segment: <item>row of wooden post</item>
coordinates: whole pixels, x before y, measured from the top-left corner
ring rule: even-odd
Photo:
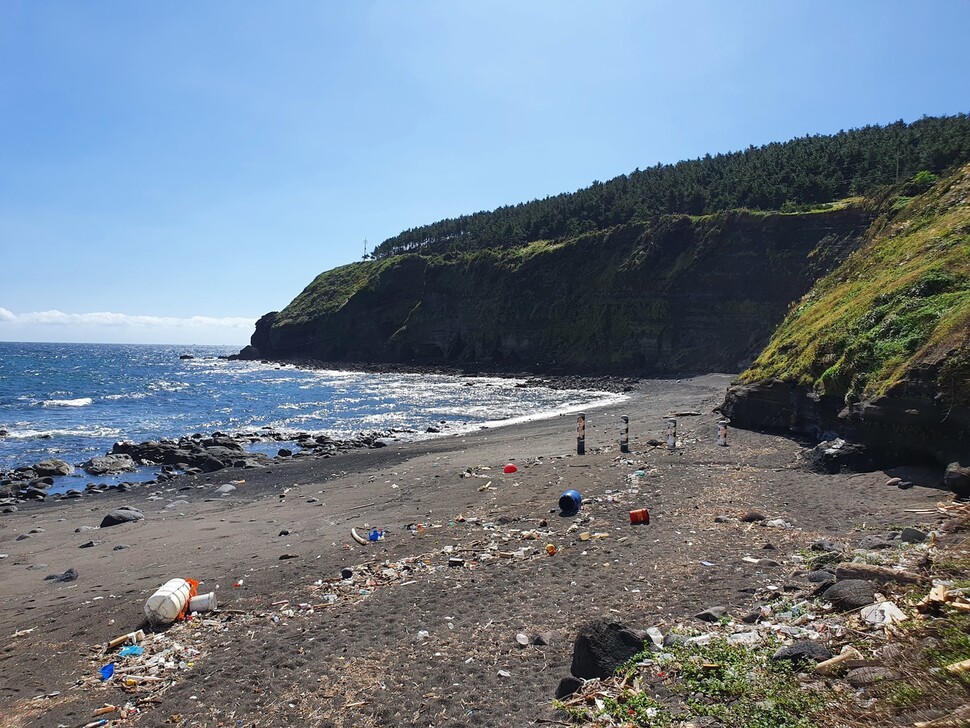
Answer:
[[[579,413],[577,417],[577,455],[585,455],[585,437],[586,417],[585,413]],[[619,443],[620,453],[629,453],[629,416],[621,416]],[[677,422],[675,418],[666,418],[666,442],[668,450],[675,450],[676,446],[677,432],[676,433]],[[722,420],[717,422],[717,445],[727,447],[727,421]]]

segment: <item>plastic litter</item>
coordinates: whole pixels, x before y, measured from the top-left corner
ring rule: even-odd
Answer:
[[[578,512],[582,503],[582,496],[578,491],[570,489],[562,493],[558,502],[560,510],[564,515],[571,515]]]
[[[186,612],[189,601],[194,594],[198,582],[193,583],[189,580],[181,578],[176,578],[170,580],[160,587],[145,603],[144,612],[150,623],[155,624],[165,624],[172,623]]]
[[[635,525],[638,524],[650,524],[650,516],[647,508],[641,508],[629,511],[630,523]]]
[[[114,675],[115,665],[113,662],[100,668],[99,670],[102,681],[107,681]]]
[[[134,645],[130,645],[121,649],[118,654],[119,657],[136,656],[141,656],[144,652],[144,648],[140,646]]]
[[[512,474],[517,472],[518,470],[517,466],[511,463],[504,465],[503,472],[506,474]]]

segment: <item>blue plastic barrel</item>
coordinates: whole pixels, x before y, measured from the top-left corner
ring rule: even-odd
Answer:
[[[564,492],[559,499],[559,506],[560,510],[563,514],[570,515],[579,511],[582,501],[582,496],[578,491],[570,489]]]

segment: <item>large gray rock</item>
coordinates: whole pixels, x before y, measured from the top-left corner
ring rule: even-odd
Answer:
[[[947,467],[944,476],[944,484],[954,493],[959,497],[964,498],[970,497],[970,467],[964,467],[958,462],[952,462]]]
[[[644,634],[631,629],[621,623],[600,619],[588,623],[581,627],[575,641],[571,667],[571,672],[575,677],[586,679],[610,677],[616,669],[644,649]]]
[[[127,506],[123,506],[108,513],[103,519],[100,526],[102,528],[144,520],[145,516],[140,510]]]
[[[873,603],[877,588],[871,581],[858,579],[849,579],[843,581],[839,581],[829,587],[822,593],[822,597],[832,603],[834,608],[841,611],[848,611],[861,608]]]
[[[136,469],[136,464],[129,454],[110,454],[109,455],[93,457],[81,465],[82,469],[89,474],[98,476],[100,475],[117,474],[125,472],[130,472]]]
[[[73,466],[62,460],[54,458],[50,458],[42,461],[33,466],[33,470],[40,476],[59,476],[72,474],[75,470]]]

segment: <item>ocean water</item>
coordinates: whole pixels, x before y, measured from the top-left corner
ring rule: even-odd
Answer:
[[[93,456],[105,454],[117,440],[142,441],[197,433],[254,431],[264,427],[287,433],[304,431],[344,438],[374,430],[411,429],[423,434],[429,425],[441,428],[443,434],[568,411],[617,397],[603,392],[515,387],[516,380],[420,374],[381,374],[341,371],[307,371],[288,366],[222,360],[217,357],[237,351],[229,347],[64,344],[0,342],[0,431],[0,472],[55,456],[76,466]],[[96,482],[148,479],[152,473],[95,478],[79,470],[76,475],[60,479],[54,491]],[[267,444],[262,451],[275,454],[278,443]]]

